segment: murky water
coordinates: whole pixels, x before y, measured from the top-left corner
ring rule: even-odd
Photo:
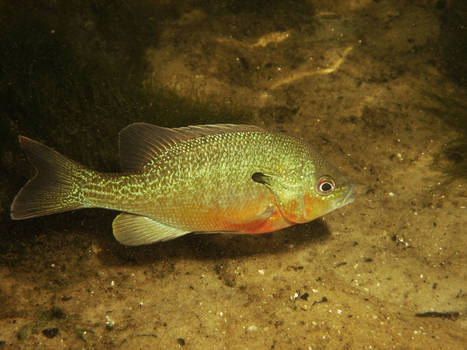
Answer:
[[[460,1],[358,1],[203,2],[171,1],[57,3],[48,0],[17,8],[2,1],[1,66],[1,160],[0,349],[392,349],[462,349],[466,341],[466,205],[466,134],[465,5]],[[11,200],[33,171],[16,143],[18,133],[37,139],[94,169],[118,170],[118,131],[134,120],[167,126],[223,122],[251,123],[299,137],[315,145],[331,163],[337,165],[356,184],[356,202],[318,220],[266,235],[193,235],[165,243],[133,248],[121,247],[112,236],[111,223],[115,213],[102,210],[84,210],[19,222],[8,219]]]

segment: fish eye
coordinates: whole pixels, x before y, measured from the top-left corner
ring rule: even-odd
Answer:
[[[335,189],[336,185],[335,186],[335,182],[331,176],[325,175],[320,178],[317,184],[317,190],[319,194],[324,195],[328,195],[332,193]]]

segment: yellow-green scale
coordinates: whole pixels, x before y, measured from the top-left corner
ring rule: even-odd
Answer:
[[[273,194],[263,185],[255,182],[251,179],[252,173],[259,172],[292,178],[301,181],[303,174],[312,174],[314,167],[309,161],[311,150],[309,146],[297,139],[265,132],[235,132],[204,136],[187,140],[176,144],[147,163],[138,174],[105,174],[93,172],[88,174],[88,179],[82,189],[87,207],[102,207],[147,216],[165,224],[176,227],[203,231],[218,230],[226,219],[238,222],[243,221],[242,213],[249,213],[249,208],[257,208],[258,215],[273,203]]]

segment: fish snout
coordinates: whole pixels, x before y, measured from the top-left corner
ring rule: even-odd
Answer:
[[[353,202],[355,198],[354,195],[354,186],[352,183],[348,183],[346,187],[347,187],[347,190],[342,200],[338,201],[336,204],[336,208],[339,208]]]

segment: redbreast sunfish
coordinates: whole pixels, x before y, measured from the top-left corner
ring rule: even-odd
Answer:
[[[233,232],[257,234],[275,231],[295,224],[308,222],[353,201],[353,184],[315,150],[302,140],[285,135],[266,131],[256,126],[223,124],[193,126],[170,129],[144,123],[133,123],[120,132],[120,153],[122,173],[102,173],[88,169],[40,143],[23,136],[19,136],[21,146],[36,170],[36,174],[17,194],[11,206],[11,218],[18,220],[83,208],[97,207],[122,211],[113,221],[113,234],[121,244],[133,246],[168,240],[193,232]]]

